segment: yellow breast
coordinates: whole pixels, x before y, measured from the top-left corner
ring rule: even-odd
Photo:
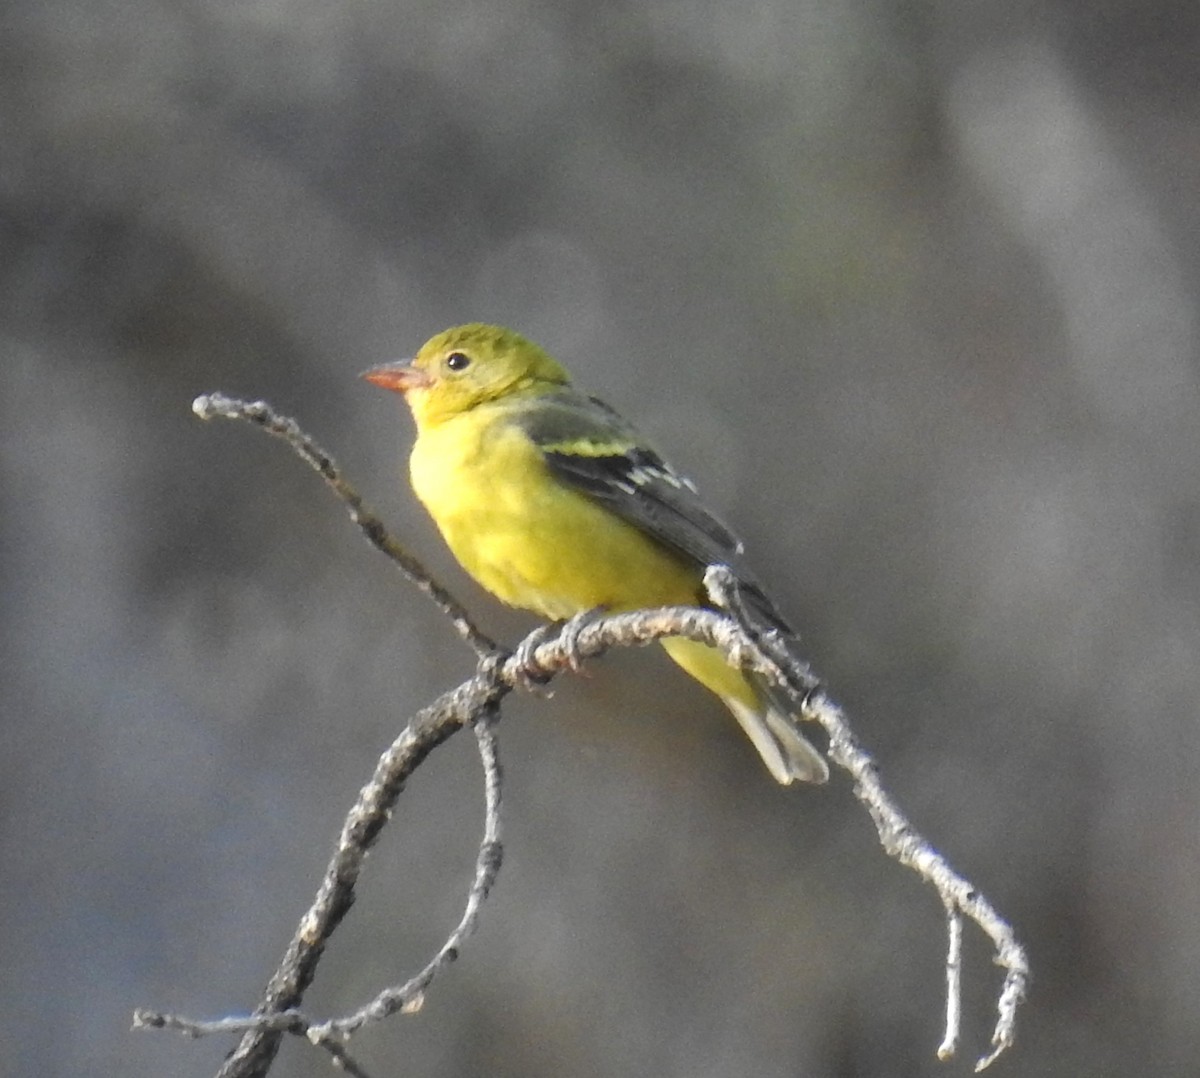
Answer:
[[[698,570],[590,498],[562,484],[549,472],[538,449],[519,427],[478,408],[420,432],[410,462],[412,485],[459,562],[481,585],[507,603],[556,620],[598,606],[613,610],[695,602],[701,581]]]

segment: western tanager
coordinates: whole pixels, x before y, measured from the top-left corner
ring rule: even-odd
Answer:
[[[708,605],[701,580],[707,565],[730,565],[755,610],[786,631],[784,623],[742,562],[742,542],[703,505],[692,483],[663,460],[627,422],[605,404],[574,389],[565,370],[538,345],[505,328],[472,323],[444,331],[426,342],[412,362],[379,366],[363,374],[372,383],[404,394],[418,430],[410,461],[411,484],[461,565],[485,588],[506,603],[558,620],[600,607],[613,612],[669,605]],[[673,661],[727,704],[779,783],[826,780],[826,762],[798,731],[797,722],[764,683],[733,668],[718,651],[684,638],[661,641]]]

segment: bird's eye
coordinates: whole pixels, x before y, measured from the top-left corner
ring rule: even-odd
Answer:
[[[453,371],[461,371],[467,368],[471,362],[469,357],[463,353],[459,352],[453,352],[446,357],[445,361],[446,367]]]

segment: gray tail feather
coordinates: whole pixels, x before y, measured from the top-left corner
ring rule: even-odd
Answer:
[[[830,772],[823,756],[799,731],[796,719],[780,708],[772,697],[764,692],[761,708],[752,709],[735,700],[725,701],[758,751],[771,774],[779,783],[787,785],[794,781],[804,781],[818,784],[826,782]]]

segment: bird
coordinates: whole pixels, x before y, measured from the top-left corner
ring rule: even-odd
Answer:
[[[430,338],[411,359],[375,366],[361,375],[372,384],[404,395],[418,432],[409,459],[410,484],[458,562],[482,587],[504,603],[557,622],[600,609],[611,613],[674,605],[711,606],[702,582],[710,565],[728,565],[754,614],[785,634],[793,633],[744,563],[742,542],[703,502],[694,484],[675,469],[613,408],[575,388],[566,370],[538,344],[502,326],[474,323],[452,327]],[[827,781],[826,760],[803,735],[784,695],[763,678],[734,668],[717,649],[679,636],[660,641],[671,660],[726,704],[779,784]]]

